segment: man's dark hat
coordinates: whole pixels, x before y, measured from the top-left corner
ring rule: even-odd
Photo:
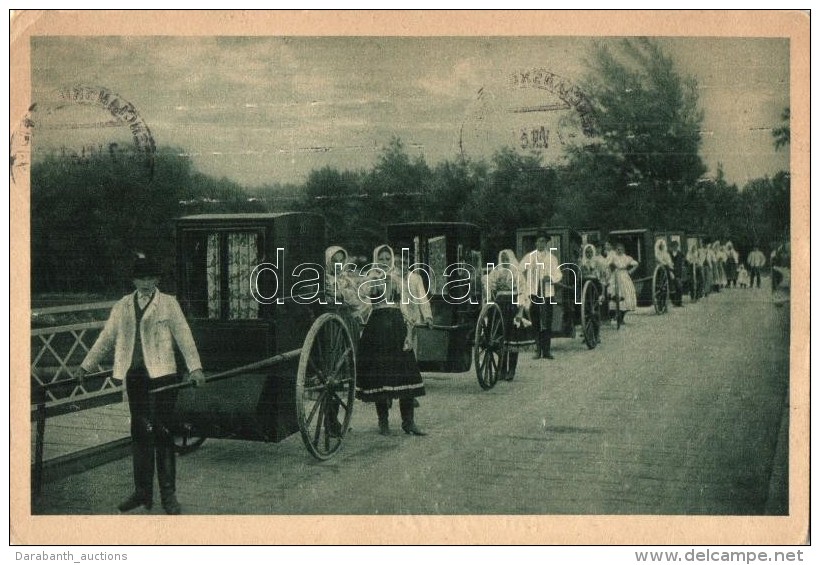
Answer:
[[[158,264],[144,255],[145,254],[138,253],[135,259],[132,272],[132,278],[142,278],[159,277],[161,274],[161,269]]]
[[[542,229],[538,229],[535,235],[536,239],[538,239],[542,237],[549,240],[549,236],[546,230]]]

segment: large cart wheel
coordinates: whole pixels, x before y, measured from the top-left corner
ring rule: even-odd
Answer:
[[[327,460],[337,452],[348,429],[351,420],[355,394],[356,364],[353,339],[347,326],[339,315],[325,312],[312,325],[305,339],[299,360],[296,384],[296,404],[299,429],[306,447],[313,456],[320,460]]]
[[[656,314],[662,314],[666,313],[668,309],[669,293],[669,279],[667,270],[664,266],[658,265],[655,269],[652,280],[653,304]]]
[[[582,332],[584,337],[584,341],[589,349],[595,348],[600,341],[601,307],[601,294],[596,284],[592,281],[585,281],[582,292],[581,317]]]
[[[205,442],[206,438],[191,434],[190,430],[187,426],[182,432],[174,435],[174,444],[175,450],[178,455],[186,455],[196,450]]]
[[[487,390],[493,388],[498,380],[502,357],[505,349],[506,339],[502,313],[500,307],[494,303],[488,303],[482,309],[476,324],[474,350],[474,359],[477,378],[482,389]]]

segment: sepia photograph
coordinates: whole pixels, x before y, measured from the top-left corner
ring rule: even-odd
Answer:
[[[12,287],[23,298],[12,306],[12,521],[18,543],[300,543],[305,544],[804,543],[808,541],[808,17],[800,12],[643,12],[639,24],[626,13],[520,12],[43,12],[12,17],[10,159],[12,226],[27,235],[12,243]],[[83,532],[69,526],[78,517],[90,525]],[[109,519],[128,515],[136,529]]]

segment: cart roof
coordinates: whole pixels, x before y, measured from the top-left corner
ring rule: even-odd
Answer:
[[[478,229],[478,225],[466,222],[408,222],[406,223],[396,223],[388,225],[391,227],[420,227],[443,228],[453,228],[462,227]]]
[[[532,226],[528,227],[518,228],[517,231],[524,232],[534,232],[541,231],[548,232],[571,231],[577,232],[580,231],[568,226],[563,226],[559,225],[557,226]]]
[[[223,220],[227,221],[232,220],[268,220],[288,216],[315,216],[318,214],[303,212],[284,212],[282,213],[232,213],[202,214],[190,215],[177,218],[177,221],[218,221]]]
[[[609,236],[643,234],[647,233],[651,230],[647,229],[628,229],[624,230],[614,230],[609,232]]]

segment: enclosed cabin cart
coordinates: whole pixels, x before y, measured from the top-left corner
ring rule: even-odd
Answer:
[[[189,216],[176,220],[177,296],[189,321],[204,366],[210,375],[204,387],[181,387],[175,409],[175,427],[183,447],[196,445],[206,438],[226,438],[277,443],[299,431],[308,451],[318,459],[328,459],[340,448],[351,419],[354,400],[356,368],[355,347],[356,333],[347,317],[333,307],[322,304],[324,277],[325,225],[322,216],[304,213],[278,214],[216,214]]]
[[[464,372],[469,370],[474,356],[478,372],[487,361],[487,348],[475,347],[476,324],[481,308],[481,292],[480,275],[482,267],[480,247],[481,243],[480,230],[475,224],[465,223],[428,222],[387,225],[387,240],[397,256],[403,253],[407,256],[411,268],[417,266],[417,272],[425,283],[434,323],[433,330],[423,326],[417,329],[417,346],[416,355],[420,370],[428,372]]]
[[[548,240],[547,248],[557,257],[562,271],[562,280],[554,286],[555,292],[552,331],[552,337],[562,337],[575,338],[579,327],[587,348],[594,349],[600,342],[601,309],[604,293],[604,286],[598,278],[590,275],[585,276],[580,267],[582,248],[586,242],[593,243],[590,236],[598,234],[598,230],[585,230],[586,236],[570,228],[564,227],[548,227],[544,228],[523,228],[516,231],[516,252],[520,262],[529,253],[536,248],[536,233],[541,232],[546,233]]]
[[[590,228],[579,229],[578,232],[581,237],[582,246],[588,244],[594,245],[596,249],[600,252],[603,244],[601,230]]]
[[[626,254],[634,258],[640,264],[631,276],[636,292],[638,307],[652,306],[657,314],[665,314],[668,310],[670,288],[669,273],[666,266],[656,259],[655,247],[657,239],[651,229],[633,229],[629,230],[617,230],[609,233],[609,238],[613,244],[623,243]]]

